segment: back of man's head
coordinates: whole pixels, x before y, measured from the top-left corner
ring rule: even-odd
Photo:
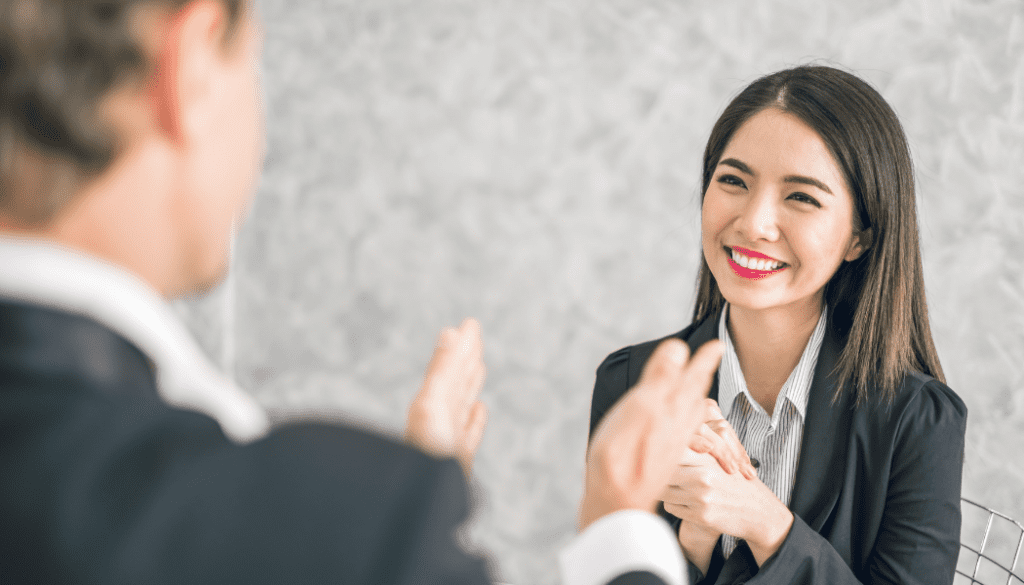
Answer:
[[[115,160],[123,145],[102,114],[103,99],[118,87],[145,80],[153,64],[148,62],[135,23],[141,8],[164,7],[176,11],[192,0],[0,0],[0,214],[25,226],[45,224],[66,206],[87,180],[103,172]],[[226,37],[230,37],[242,11],[244,0],[217,0],[225,5],[229,20]]]

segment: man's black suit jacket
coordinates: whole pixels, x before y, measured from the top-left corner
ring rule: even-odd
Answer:
[[[9,583],[424,583],[488,583],[484,562],[459,550],[452,533],[467,516],[467,490],[460,468],[453,461],[439,461],[387,439],[343,427],[313,424],[289,425],[252,444],[239,446],[226,439],[216,422],[207,416],[168,407],[159,399],[150,362],[135,346],[92,320],[39,307],[4,302],[0,304],[0,552],[0,582]]]
[[[906,376],[892,405],[870,404],[855,408],[851,393],[844,393],[833,403],[835,381],[831,375],[842,348],[831,315],[812,381],[799,460],[790,506],[796,520],[780,550],[760,568],[743,542],[725,562],[718,543],[704,584],[869,584],[938,585],[952,583],[958,553],[961,520],[960,495],[967,409],[957,395],[944,384],[918,372]],[[591,433],[608,410],[630,386],[634,385],[658,340],[625,348],[610,355],[599,367],[592,400]],[[671,336],[685,340],[693,351],[710,339],[717,338],[719,314]],[[679,520],[664,512],[666,519],[678,530]],[[718,399],[717,375],[709,396]]]
[[[0,583],[151,584],[319,583],[378,584],[488,584],[484,560],[461,551],[453,534],[468,515],[467,487],[460,467],[453,460],[439,461],[405,445],[360,430],[324,424],[296,424],[278,429],[263,439],[241,447],[227,440],[217,423],[206,415],[170,408],[158,397],[151,363],[134,345],[91,319],[32,305],[0,300]],[[610,584],[665,585],[651,573],[631,571]]]

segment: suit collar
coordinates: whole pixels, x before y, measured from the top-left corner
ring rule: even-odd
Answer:
[[[721,309],[705,318],[704,320],[692,326],[687,333],[684,329],[685,340],[690,348],[691,352],[695,352],[699,347],[708,341],[719,338],[717,328],[719,318],[721,314]]]
[[[40,373],[52,379],[77,381],[72,385],[60,385],[60,391],[70,394],[77,392],[97,392],[114,399],[129,398],[149,392],[156,399],[156,375],[152,363],[135,345],[105,326],[90,318],[33,304],[13,301],[0,297],[0,367],[12,371]]]
[[[684,339],[688,344],[691,354],[695,353],[703,344],[713,339],[718,339],[718,320],[721,314],[721,310],[709,316],[699,323],[695,325]],[[719,388],[719,375],[717,369],[709,392],[708,397],[717,400]]]

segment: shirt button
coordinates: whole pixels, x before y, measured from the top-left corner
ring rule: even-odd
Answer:
[[[754,457],[750,457],[750,462],[752,466],[756,469],[760,468],[760,463],[758,459]]]

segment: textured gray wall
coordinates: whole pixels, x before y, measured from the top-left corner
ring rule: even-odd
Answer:
[[[470,534],[493,554],[496,576],[518,584],[554,583],[555,552],[572,534],[581,481],[593,371],[605,355],[621,346],[670,333],[688,324],[699,250],[698,183],[700,152],[718,112],[741,87],[758,76],[794,64],[816,61],[846,65],[879,88],[903,119],[917,164],[924,259],[933,328],[949,381],[971,408],[963,494],[1024,519],[1024,45],[1024,0],[796,0],[784,2],[723,0],[260,0],[266,34],[265,57],[269,147],[262,187],[240,236],[230,282],[205,300],[178,304],[203,343],[263,404],[283,415],[345,416],[391,433],[398,431],[440,328],[472,315],[483,322],[489,375],[484,396],[492,415],[476,468],[483,500]]]

